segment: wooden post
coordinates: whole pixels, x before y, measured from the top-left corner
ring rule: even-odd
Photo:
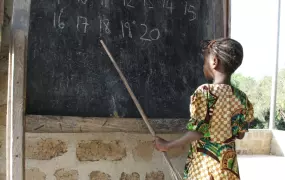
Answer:
[[[13,6],[12,17],[10,35],[11,33],[10,40],[9,63],[8,86],[7,115],[6,124],[6,140],[7,144],[6,165],[6,180],[25,180],[25,157],[24,153],[25,151],[24,147],[25,139],[25,127],[24,129],[25,122],[24,118],[25,108],[25,81],[26,73],[25,75],[26,63],[26,47],[29,23],[30,5],[30,0],[13,0]]]
[[[210,1],[212,6],[212,9],[209,9],[209,14],[211,18],[212,15],[213,19],[211,23],[210,21],[212,27],[208,27],[212,29],[212,34],[211,38],[217,39],[218,38],[225,38],[230,36],[230,0],[222,0],[220,1]]]
[[[24,158],[25,160],[24,151],[24,145],[25,141],[24,134],[24,105],[25,69],[25,34],[23,30],[18,30],[12,33],[12,39],[10,51],[9,64],[9,77],[8,88],[9,92],[7,108],[7,133],[8,143],[9,145],[7,157],[7,173],[6,173],[8,177],[7,180],[24,180],[25,176],[24,165]]]
[[[11,75],[12,64],[11,63],[11,53],[9,53],[9,57],[8,72],[8,81],[7,98],[7,104],[6,121],[6,179],[9,180],[10,180],[10,159],[9,161],[10,153],[10,138],[11,130],[10,132],[11,122],[10,123],[11,115],[11,86],[10,88],[11,80],[12,76]],[[11,48],[10,46],[9,52],[11,52]]]
[[[223,0],[223,11],[224,27],[224,37],[227,38],[225,37],[230,37],[230,0]]]
[[[0,47],[1,49],[2,39],[2,31],[4,19],[4,0],[0,0]]]

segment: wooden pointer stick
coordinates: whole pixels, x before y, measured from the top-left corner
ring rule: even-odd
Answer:
[[[144,112],[137,99],[129,85],[126,78],[125,77],[121,71],[119,67],[115,61],[113,57],[105,44],[101,39],[100,42],[108,55],[113,64],[120,76],[130,95],[134,102],[142,117],[150,132],[153,137],[155,137],[155,133],[149,122],[147,117]],[[162,152],[164,158],[170,169],[172,174],[171,175],[177,180],[182,179],[180,175],[174,168],[171,162],[168,157],[166,152]]]
[[[134,94],[127,81],[125,77],[118,66],[113,57],[109,51],[106,45],[105,44],[101,39],[100,41],[101,43],[109,57],[119,74],[128,91],[136,106],[142,117],[150,132],[152,136],[155,136],[155,133],[153,129],[149,123],[148,119],[143,110],[137,99]]]

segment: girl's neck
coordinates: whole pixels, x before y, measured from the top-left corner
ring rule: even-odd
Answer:
[[[215,76],[213,80],[213,84],[224,84],[231,85],[231,76],[229,75],[224,74],[220,74],[216,76]]]

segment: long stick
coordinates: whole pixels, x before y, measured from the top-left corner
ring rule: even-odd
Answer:
[[[105,44],[101,39],[100,41],[101,43],[109,57],[119,74],[130,95],[134,102],[143,119],[149,130],[153,137],[154,135],[155,137],[155,133],[153,129],[149,123],[148,119],[143,110],[141,106],[133,92],[128,83],[125,77],[118,66],[110,52]]]
[[[144,112],[141,106],[133,92],[128,83],[125,77],[121,71],[119,67],[115,61],[113,57],[105,44],[101,39],[100,42],[108,55],[113,64],[120,76],[129,93],[135,104],[142,117],[150,132],[153,137],[155,137],[155,133],[149,122],[147,117]],[[181,177],[174,168],[171,162],[168,157],[166,152],[162,152],[164,158],[166,162],[171,170],[172,176],[177,180],[182,179]]]

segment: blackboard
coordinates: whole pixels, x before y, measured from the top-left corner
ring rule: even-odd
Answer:
[[[223,22],[222,0],[95,0],[31,0],[27,68],[27,89],[26,114],[72,116],[111,117],[115,116],[131,118],[140,116],[133,102],[105,52],[99,42],[100,39],[104,40],[124,74],[147,115],[152,118],[189,118],[189,104],[190,96],[197,86],[205,82],[202,69],[203,61],[200,56],[200,49],[199,44],[201,40],[222,36]]]

